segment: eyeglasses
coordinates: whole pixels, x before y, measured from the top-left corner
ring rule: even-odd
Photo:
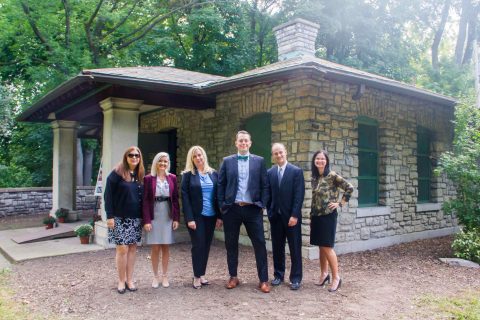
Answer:
[[[128,157],[131,158],[140,158],[140,154],[134,154],[130,153],[129,155],[128,153]]]

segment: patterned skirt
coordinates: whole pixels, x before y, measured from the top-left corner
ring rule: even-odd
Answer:
[[[135,244],[141,241],[142,220],[139,218],[124,218],[114,217],[114,229],[108,229],[108,238],[109,242],[118,245],[124,245]]]

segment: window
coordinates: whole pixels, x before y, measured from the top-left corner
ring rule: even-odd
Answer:
[[[418,195],[417,202],[420,203],[431,202],[431,174],[432,170],[431,166],[430,157],[431,133],[428,129],[421,127],[417,127],[417,161],[418,183]]]
[[[378,204],[378,184],[379,180],[378,167],[379,159],[378,136],[378,124],[376,120],[364,117],[358,117],[358,141],[359,163],[358,184],[359,200],[359,206],[373,206]]]
[[[265,159],[265,164],[268,168],[271,163],[271,124],[272,122],[270,113],[263,113],[252,116],[248,119],[245,124],[245,130],[251,134],[252,144],[250,151],[253,155],[254,154],[261,156]]]

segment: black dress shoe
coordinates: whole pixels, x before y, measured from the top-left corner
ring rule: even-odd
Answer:
[[[336,288],[329,288],[328,290],[329,292],[333,292],[337,291],[340,287],[342,283],[342,279],[339,279],[339,280],[338,284]]]
[[[279,278],[276,278],[272,280],[272,286],[276,286],[280,285],[280,282],[281,284],[283,280]]]
[[[125,287],[128,291],[133,292],[137,291],[138,289],[139,288],[135,287],[130,288],[127,283],[125,283]]]
[[[300,289],[300,285],[301,286],[300,282],[293,282],[290,287],[291,290],[296,290]]]
[[[322,283],[316,283],[316,285],[321,286],[323,287],[326,283],[330,283],[330,275],[327,275],[323,281]]]

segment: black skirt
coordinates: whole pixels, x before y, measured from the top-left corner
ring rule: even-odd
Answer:
[[[338,214],[336,210],[328,215],[315,216],[311,217],[310,232],[310,244],[323,247],[334,247],[335,237],[336,233],[337,219]]]

